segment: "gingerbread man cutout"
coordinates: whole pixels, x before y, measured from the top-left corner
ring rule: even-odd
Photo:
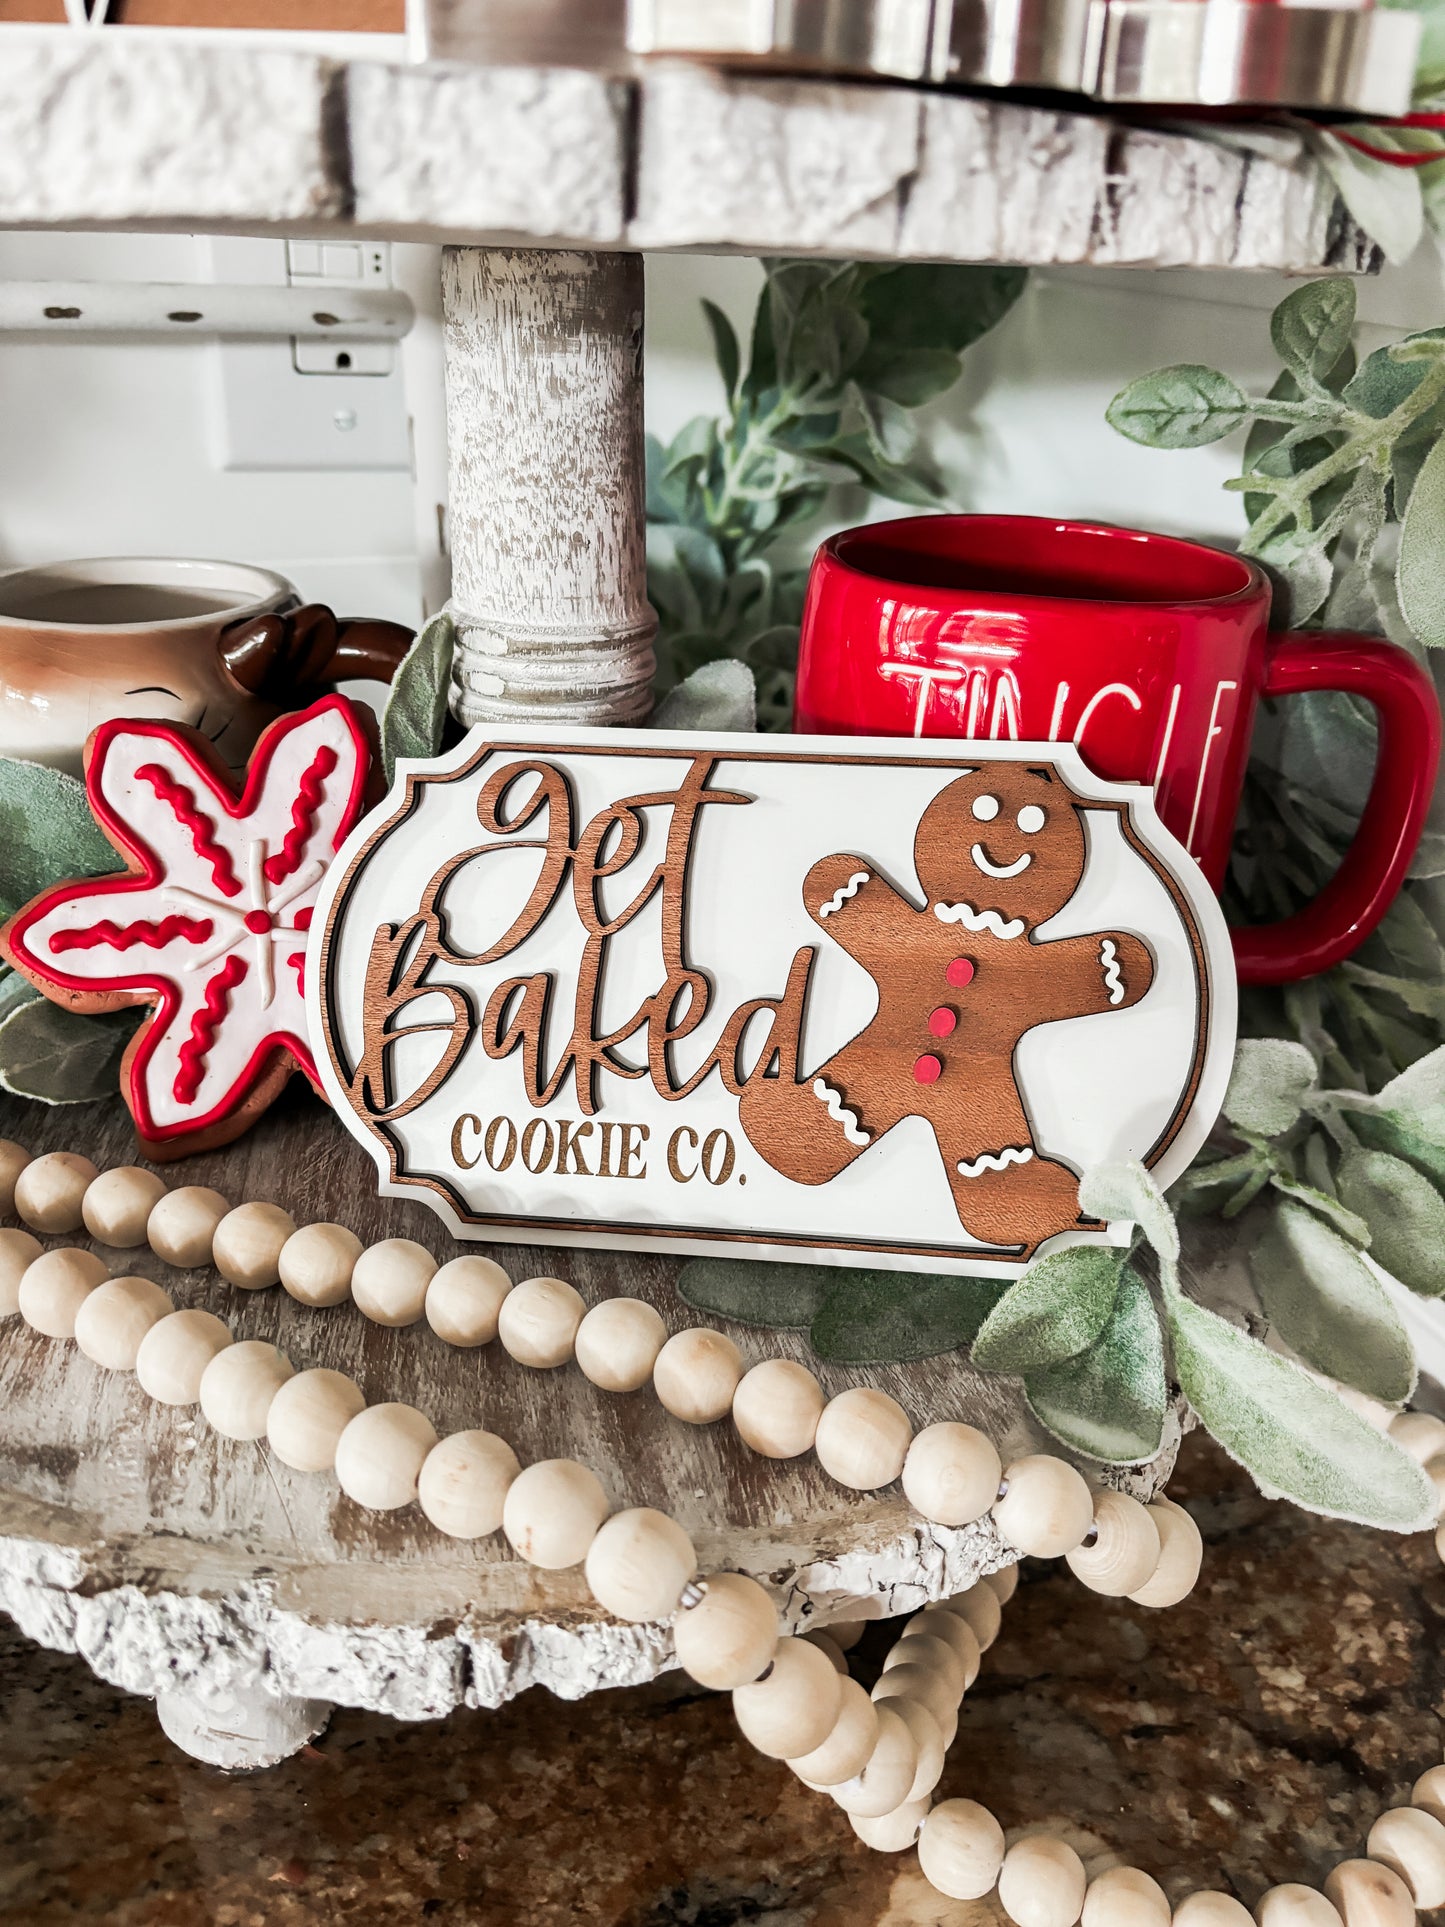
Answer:
[[[1043,1023],[1134,1006],[1154,981],[1154,960],[1142,940],[1121,931],[1041,939],[1038,928],[1067,905],[1083,878],[1087,846],[1080,799],[1051,767],[999,761],[958,777],[927,806],[917,829],[913,858],[927,902],[919,909],[881,876],[870,859],[842,853],[815,862],[803,883],[804,904],[815,921],[875,978],[879,1007],[869,1025],[810,1076],[799,1082],[797,1064],[780,1061],[778,1076],[753,1075],[740,1101],[740,1121],[752,1145],[775,1169],[797,1182],[816,1186],[834,1178],[905,1117],[922,1116],[933,1127],[960,1221],[973,1238],[1027,1257],[1046,1239],[1080,1223],[1077,1173],[1038,1152],[1012,1063],[1022,1035]]]

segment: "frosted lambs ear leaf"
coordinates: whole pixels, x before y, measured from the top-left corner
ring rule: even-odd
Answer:
[[[1104,1329],[1114,1305],[1126,1252],[1119,1247],[1073,1246],[1037,1259],[1006,1292],[990,1313],[972,1347],[971,1361],[983,1370],[1023,1374],[1072,1358],[1092,1345]]]
[[[698,1259],[685,1265],[678,1279],[678,1294],[693,1308],[749,1326],[784,1329],[806,1329],[822,1307],[839,1277],[838,1268],[744,1260]]]
[[[1437,441],[1421,468],[1409,498],[1402,523],[1396,581],[1400,607],[1409,626],[1422,643],[1431,648],[1445,647],[1445,570],[1440,559],[1445,552],[1445,437]]]
[[[1383,1150],[1352,1150],[1341,1163],[1336,1180],[1342,1201],[1371,1226],[1370,1257],[1401,1283],[1421,1296],[1438,1297],[1445,1293],[1445,1200],[1434,1184],[1415,1167]]]
[[[703,664],[665,696],[649,720],[650,727],[685,730],[750,731],[756,728],[756,685],[752,669],[738,660],[722,659]]]
[[[1300,1367],[1274,1353],[1206,1308],[1181,1297],[1166,1301],[1175,1371],[1188,1401],[1212,1435],[1269,1493],[1279,1494],[1312,1511],[1401,1532],[1415,1532],[1434,1524],[1439,1500],[1423,1469],[1387,1436],[1352,1411]]]
[[[1249,1254],[1250,1268],[1262,1306],[1279,1336],[1310,1366],[1387,1404],[1404,1403],[1415,1389],[1415,1357],[1404,1327],[1387,1294],[1354,1247],[1312,1211],[1299,1204],[1284,1202],[1276,1208],[1262,1234],[1253,1241]]]
[[[1131,382],[1114,397],[1105,414],[1110,425],[1128,438],[1149,447],[1174,450],[1201,447],[1219,440],[1243,426],[1252,412],[1247,397],[1231,379],[1215,369],[1195,364],[1181,364],[1157,370]]]
[[[1297,377],[1322,383],[1350,346],[1356,315],[1356,294],[1353,282],[1343,277],[1306,282],[1286,296],[1276,307],[1271,318],[1271,339],[1278,355]]]
[[[70,774],[38,764],[0,757],[0,921],[11,915],[37,894],[62,881],[108,874],[123,869],[122,858],[102,833],[91,812],[84,784]]]
[[[0,1087],[17,1095],[53,1105],[91,1102],[117,1096],[121,1058],[142,1014],[131,1010],[86,1016],[38,997],[15,1007],[0,1023]]]
[[[448,709],[448,694],[455,639],[455,626],[445,611],[432,619],[420,632],[396,672],[382,716],[381,731],[384,776],[388,785],[393,779],[398,758],[425,759],[436,755],[441,748]]]
[[[1223,1106],[1224,1116],[1239,1128],[1262,1137],[1275,1137],[1290,1129],[1302,1112],[1304,1095],[1316,1084],[1315,1058],[1301,1043],[1282,1039],[1241,1039],[1237,1045],[1233,1067]]]
[[[1168,1204],[1153,1177],[1141,1163],[1131,1160],[1098,1166],[1086,1171],[1080,1183],[1080,1204],[1085,1213],[1109,1222],[1137,1222],[1172,1281],[1180,1251],[1178,1230]]]
[[[1106,1463],[1129,1464],[1152,1459],[1161,1445],[1167,1400],[1162,1341],[1157,1311],[1146,1287],[1131,1269],[1124,1269],[1109,1320],[1095,1343],[1077,1357],[1024,1377],[1028,1403],[1042,1423],[1067,1446]]]

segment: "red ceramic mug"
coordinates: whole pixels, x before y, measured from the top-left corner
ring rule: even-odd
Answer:
[[[1344,691],[1367,699],[1379,714],[1379,749],[1374,781],[1356,836],[1335,876],[1312,902],[1282,922],[1233,932],[1241,981],[1278,983],[1316,974],[1351,953],[1374,928],[1398,891],[1423,829],[1439,761],[1442,723],[1432,683],[1405,650],[1364,636],[1268,632],[1269,579],[1247,559],[1169,536],[1032,517],[935,515],[879,523],[831,537],[815,557],[803,617],[794,723],[797,731],[1074,742],[1092,768],[1107,778],[1150,783],[1164,823],[1194,855],[1214,889],[1224,881],[1258,699],[1318,690]]]

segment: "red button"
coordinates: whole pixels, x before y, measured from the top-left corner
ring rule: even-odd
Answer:
[[[975,974],[975,965],[968,957],[957,957],[948,964],[945,974],[949,984],[960,989],[970,983]]]
[[[253,909],[245,915],[244,922],[246,929],[253,934],[261,935],[271,931],[273,919],[267,911],[260,909]]]
[[[951,1007],[941,1006],[932,1011],[928,1020],[928,1027],[932,1036],[941,1039],[948,1037],[955,1029],[958,1021],[956,1012]]]
[[[917,1059],[913,1067],[913,1074],[916,1082],[923,1085],[928,1085],[937,1081],[941,1075],[943,1066],[939,1058],[930,1054],[924,1054]]]

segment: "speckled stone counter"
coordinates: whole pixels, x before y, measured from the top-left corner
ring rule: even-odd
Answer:
[[[739,1741],[725,1700],[686,1691],[675,1679],[570,1705],[532,1691],[498,1714],[461,1714],[429,1727],[340,1710],[320,1743],[272,1773],[234,1780],[183,1757],[161,1737],[152,1709],[97,1682],[81,1662],[37,1651],[5,1625],[0,1643],[0,1920],[38,1924],[90,1920],[126,1927],[289,1927],[301,1923],[435,1922],[472,1927],[988,1927],[990,1905],[944,1901],[921,1881],[912,1853],[888,1858],[864,1850],[837,1809]],[[1190,1439],[1171,1490],[1195,1512],[1207,1544],[1202,1584],[1187,1605],[1159,1614],[1091,1597],[1060,1566],[1030,1569],[964,1709],[941,1792],[987,1799],[1007,1827],[1061,1823],[1092,1864],[1122,1854],[1157,1875],[1175,1898],[1195,1885],[1222,1886],[1249,1903],[1273,1881],[1320,1878],[1441,1754],[1445,1669],[1440,1654],[1445,1578],[1427,1537],[1396,1541],[1264,1503],[1212,1447]],[[854,1657],[870,1682],[886,1637],[877,1629]]]

